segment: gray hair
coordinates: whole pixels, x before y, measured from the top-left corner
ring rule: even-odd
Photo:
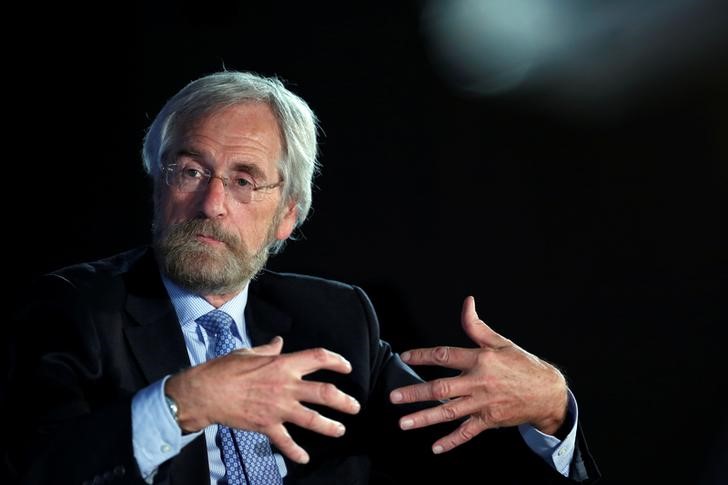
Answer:
[[[316,116],[305,101],[287,89],[278,79],[245,72],[226,71],[210,74],[191,82],[167,101],[150,126],[145,137],[142,152],[144,168],[158,186],[161,164],[171,148],[188,127],[208,115],[231,106],[252,101],[262,102],[270,106],[278,121],[282,136],[283,156],[279,163],[279,171],[284,180],[282,201],[296,203],[297,213],[296,227],[300,226],[306,218],[311,207],[313,178],[319,167],[317,159],[317,121]],[[270,247],[273,254],[281,249],[285,241],[277,241]]]

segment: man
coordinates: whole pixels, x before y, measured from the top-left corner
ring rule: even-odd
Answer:
[[[377,318],[367,296],[357,287],[311,277],[261,271],[271,251],[278,251],[308,213],[316,161],[316,121],[308,105],[277,81],[246,73],[222,72],[195,80],[169,100],[149,128],[143,149],[144,166],[154,180],[153,249],[141,248],[102,261],[70,267],[47,275],[35,291],[36,298],[16,323],[16,363],[13,374],[14,443],[8,459],[13,473],[26,483],[319,483],[365,483],[398,477],[406,481],[464,476],[462,470],[475,470],[485,483],[552,483],[595,480],[598,474],[578,430],[575,403],[560,372],[491,330],[477,315],[473,298],[466,298],[461,318],[464,329],[478,347],[417,349],[398,356],[379,338]],[[413,365],[439,365],[462,371],[458,376],[424,384],[402,360]]]

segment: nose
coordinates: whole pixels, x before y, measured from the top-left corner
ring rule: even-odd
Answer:
[[[217,176],[212,176],[209,181],[207,187],[201,192],[200,209],[202,213],[205,217],[210,219],[222,217],[227,214],[225,180]]]

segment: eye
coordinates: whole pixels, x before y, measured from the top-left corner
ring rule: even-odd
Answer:
[[[199,177],[200,173],[198,170],[190,168],[186,168],[182,169],[182,174],[187,177],[194,178],[195,178]]]
[[[187,179],[199,179],[204,177],[204,171],[200,167],[193,165],[186,165],[179,168],[181,176]]]
[[[246,188],[255,186],[255,182],[253,178],[249,174],[245,173],[238,173],[233,176],[233,179],[236,187],[242,187]]]

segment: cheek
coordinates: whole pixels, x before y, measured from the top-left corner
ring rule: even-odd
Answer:
[[[194,214],[193,205],[189,197],[183,197],[165,192],[160,196],[158,203],[158,217],[161,222],[166,225],[182,222],[190,219]]]
[[[231,220],[232,230],[236,231],[245,242],[251,247],[258,248],[264,243],[268,233],[272,218],[271,212],[258,207],[253,208],[249,207],[242,207],[240,211]]]

